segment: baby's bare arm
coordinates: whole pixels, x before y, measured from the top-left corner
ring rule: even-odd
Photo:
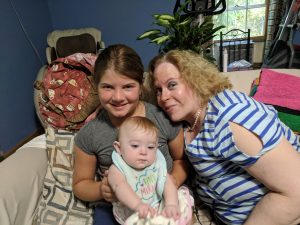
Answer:
[[[165,206],[162,214],[167,217],[171,217],[175,219],[178,219],[180,215],[179,208],[178,199],[178,195],[177,188],[170,176],[171,175],[167,174],[167,178],[164,189],[163,196],[164,194]]]
[[[108,181],[118,200],[123,204],[129,208],[133,210],[140,204],[141,200],[132,189],[121,172],[113,165],[109,168],[108,175]]]
[[[121,172],[113,165],[109,168],[108,175],[108,181],[114,192],[118,200],[123,204],[129,208],[137,212],[138,212],[140,217],[145,218],[148,214],[149,212],[152,217],[156,212],[156,210],[149,205],[145,203],[142,202],[142,201],[137,194],[133,191],[131,187],[127,182],[125,178]]]

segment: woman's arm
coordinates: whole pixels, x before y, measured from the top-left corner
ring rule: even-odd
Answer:
[[[80,199],[86,201],[94,201],[103,199],[102,193],[101,190],[101,182],[97,181],[96,183],[95,178],[95,174],[97,161],[96,156],[87,154],[74,144],[75,161],[74,161],[73,184],[73,191],[76,196]]]
[[[176,184],[177,188],[181,186],[187,178],[189,170],[189,165],[187,161],[187,159],[184,152],[184,144],[183,129],[181,129],[177,136],[172,140],[168,142],[169,150],[171,155],[173,159],[173,169],[171,173],[172,176],[175,184]]]
[[[298,224],[300,219],[300,155],[290,144],[284,137],[279,144],[273,149],[264,155],[253,165],[245,169],[250,174],[266,186],[271,191],[265,195],[256,206],[248,218],[245,224],[248,225],[256,224],[273,225],[287,225]],[[252,156],[256,155],[262,149],[262,143],[258,137],[244,128],[234,123],[229,123],[232,130],[237,147],[247,154]]]

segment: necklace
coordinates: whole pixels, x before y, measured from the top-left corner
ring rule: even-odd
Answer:
[[[194,123],[193,123],[192,127],[188,128],[188,131],[191,132],[195,129],[197,123],[200,115],[202,111],[201,107],[196,114]]]

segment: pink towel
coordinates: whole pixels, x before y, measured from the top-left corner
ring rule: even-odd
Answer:
[[[262,69],[260,76],[260,81],[256,92],[253,98],[264,103],[288,108],[296,110],[300,110],[300,77],[278,72],[272,70],[266,69]]]

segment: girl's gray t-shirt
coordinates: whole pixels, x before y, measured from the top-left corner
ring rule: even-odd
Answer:
[[[97,156],[97,173],[101,177],[105,170],[107,170],[112,163],[111,155],[114,150],[113,143],[116,139],[118,130],[112,124],[106,111],[102,110],[96,118],[85,125],[80,130],[75,137],[75,144],[82,150],[88,154]],[[160,132],[159,137],[159,145],[158,147],[163,154],[166,159],[168,169],[169,173],[172,169],[172,161],[173,161],[169,152],[168,142],[174,139],[178,134],[182,125],[178,123],[174,123],[170,121],[165,113],[156,106],[144,101],[146,113],[146,117],[156,124]]]

